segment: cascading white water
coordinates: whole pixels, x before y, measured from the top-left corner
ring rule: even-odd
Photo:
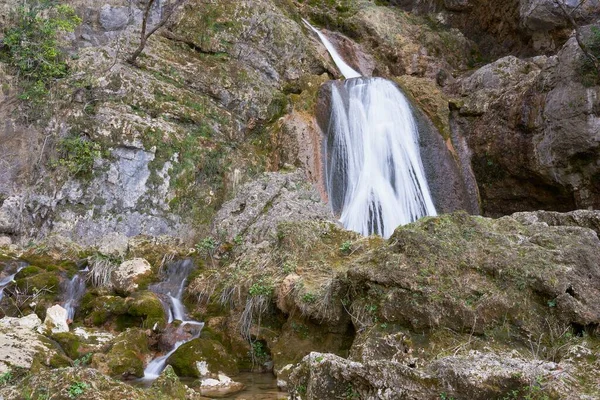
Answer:
[[[13,274],[9,275],[4,278],[0,280],[0,302],[3,298],[4,292],[5,287],[9,285],[14,279],[17,273],[21,271],[27,264],[23,262],[21,262],[17,264],[16,270]]]
[[[328,51],[332,58],[334,62],[344,77],[347,79],[359,77],[362,75],[347,64],[344,61],[333,45],[327,38],[326,36],[304,19],[302,19],[305,24],[318,35],[319,38]]]
[[[191,260],[186,259],[169,265],[166,272],[166,279],[158,284],[150,286],[150,290],[165,297],[168,301],[163,302],[168,310],[169,314],[168,323],[178,320],[182,321],[180,326],[193,325],[197,327],[196,331],[189,339],[176,342],[172,349],[167,353],[152,360],[146,367],[144,371],[144,380],[149,381],[157,378],[165,367],[168,359],[180,346],[190,341],[199,337],[204,323],[186,319],[186,313],[185,308],[181,300],[183,295],[185,284],[188,276],[194,266]]]
[[[90,270],[86,267],[85,269],[74,275],[72,279],[68,281],[66,285],[66,289],[64,293],[64,307],[67,312],[67,319],[72,321],[74,319],[75,313],[80,301],[84,294],[86,289],[85,279],[84,275]]]
[[[397,226],[412,222],[426,215],[436,215],[420,156],[418,129],[407,99],[395,84],[382,78],[363,78],[344,62],[328,40],[317,30],[311,26],[319,36],[340,70],[348,79],[341,86],[331,85],[331,113],[329,123],[326,164],[326,184],[330,203],[334,212],[341,214],[340,220],[345,227],[365,235],[376,234],[388,238]]]

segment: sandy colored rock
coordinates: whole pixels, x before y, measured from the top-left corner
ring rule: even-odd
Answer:
[[[46,310],[46,316],[44,322],[44,328],[49,330],[54,333],[69,332],[69,327],[67,322],[68,314],[66,309],[59,305],[54,305]]]
[[[152,266],[145,259],[139,258],[134,258],[134,259],[126,261],[120,264],[118,268],[114,269],[111,273],[111,282],[114,288],[118,293],[127,294],[133,293],[138,287],[138,281],[145,276],[151,273]]]

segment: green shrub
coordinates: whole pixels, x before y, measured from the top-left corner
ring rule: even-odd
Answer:
[[[11,14],[11,21],[3,31],[4,35],[3,43],[5,50],[2,57],[15,69],[23,89],[20,98],[31,102],[33,106],[41,104],[52,82],[66,76],[68,72],[68,67],[66,62],[67,54],[60,46],[59,38],[61,33],[73,31],[82,21],[75,13],[72,7],[60,4],[54,0],[26,0]]]
[[[78,136],[72,136],[60,140],[58,144],[58,149],[60,158],[55,164],[66,168],[68,172],[76,176],[90,176],[92,173],[95,159],[103,157],[101,146],[97,143],[90,141]]]

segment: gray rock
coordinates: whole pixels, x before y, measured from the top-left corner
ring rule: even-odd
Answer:
[[[46,316],[44,322],[44,327],[53,333],[69,332],[69,329],[67,321],[68,317],[68,313],[66,309],[59,305],[54,305],[46,310]]]
[[[600,236],[600,211],[596,210],[577,210],[575,211],[566,213],[550,212],[546,211],[526,212],[515,213],[511,217],[526,225],[537,224],[545,224],[551,226],[576,226],[588,228],[593,230]]]
[[[107,31],[114,31],[121,30],[127,26],[131,19],[129,9],[126,7],[115,7],[105,4],[101,9],[99,17],[99,21],[102,27]]]
[[[224,204],[222,208],[214,219],[212,232],[214,236],[232,241],[237,236],[243,237],[247,241],[254,243],[259,243],[265,240],[276,240],[274,235],[277,231],[277,225],[281,222],[305,220],[332,220],[333,216],[328,206],[323,203],[319,194],[311,184],[306,181],[303,171],[299,170],[292,173],[285,174],[279,173],[267,173],[260,178],[241,187],[234,199]]]
[[[0,233],[11,234],[18,233],[21,219],[21,208],[23,204],[23,198],[20,196],[11,196],[0,203]]]
[[[385,400],[402,399],[440,399],[440,393],[444,393],[449,398],[462,398],[476,400],[484,400],[521,392],[526,393],[534,382],[548,380],[552,381],[567,378],[566,366],[560,366],[556,363],[525,359],[513,354],[480,353],[474,350],[464,355],[445,357],[433,362],[422,368],[410,368],[391,360],[381,361],[354,362],[334,355],[313,352],[304,358],[293,371],[290,377],[293,398],[312,399],[335,398],[348,398],[349,394],[356,398]],[[556,384],[557,389],[561,388],[561,384]],[[569,393],[563,390],[563,395]]]
[[[484,213],[493,216],[543,209],[563,212],[578,209],[600,207],[600,189],[597,178],[600,168],[597,161],[600,157],[600,116],[597,105],[600,94],[600,86],[584,86],[580,66],[583,55],[574,38],[570,38],[557,56],[543,58],[537,57],[528,62],[509,55],[481,68],[460,82],[461,103],[460,110],[453,115],[455,132],[463,136],[471,152],[471,161],[480,191]],[[591,34],[589,26],[582,29],[585,37]]]
[[[522,25],[532,31],[549,31],[554,29],[568,27],[569,23],[567,18],[554,0],[520,0],[520,4],[519,11]],[[575,9],[574,17],[582,22],[587,20],[600,12],[600,2],[597,0],[591,0],[585,1],[579,8],[580,0],[561,0],[565,5],[567,10],[572,13]]]

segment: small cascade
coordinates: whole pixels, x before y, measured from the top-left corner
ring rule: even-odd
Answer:
[[[328,40],[317,30],[311,26],[321,39],[338,67],[347,79],[343,83],[331,85],[331,109],[327,136],[325,165],[326,173],[326,185],[329,201],[335,214],[340,215],[340,221],[346,228],[365,235],[375,234],[388,238],[398,226],[412,222],[424,216],[436,214],[421,160],[418,129],[408,100],[395,84],[383,78],[363,78],[344,62]]]
[[[316,33],[323,44],[331,56],[334,62],[342,74],[346,79],[361,77],[361,74],[359,73],[347,64],[346,64],[341,56],[337,51],[333,45],[324,34],[322,34],[319,30],[312,26],[309,22],[304,19],[302,20],[310,29]]]
[[[3,297],[3,292],[6,286],[7,286],[13,281],[15,276],[19,272],[28,265],[27,263],[23,262],[17,262],[16,264],[16,268],[15,272],[11,274],[6,276],[2,279],[0,281],[0,301],[2,301]]]
[[[193,325],[197,328],[189,339],[177,341],[171,350],[165,354],[154,359],[148,364],[144,371],[144,380],[152,380],[157,378],[165,367],[167,359],[182,345],[200,336],[201,331],[204,323],[187,319],[185,307],[182,302],[182,297],[187,279],[194,266],[191,260],[186,259],[169,264],[165,273],[166,279],[160,283],[150,286],[149,289],[160,297],[169,314],[168,321],[171,324],[174,320],[178,320],[182,322],[180,326]]]
[[[87,267],[74,275],[72,279],[67,282],[66,285],[63,297],[64,299],[63,307],[67,310],[67,319],[71,321],[74,319],[75,313],[81,299],[85,293],[86,288],[86,284],[85,279],[87,272],[89,272],[89,268]]]

